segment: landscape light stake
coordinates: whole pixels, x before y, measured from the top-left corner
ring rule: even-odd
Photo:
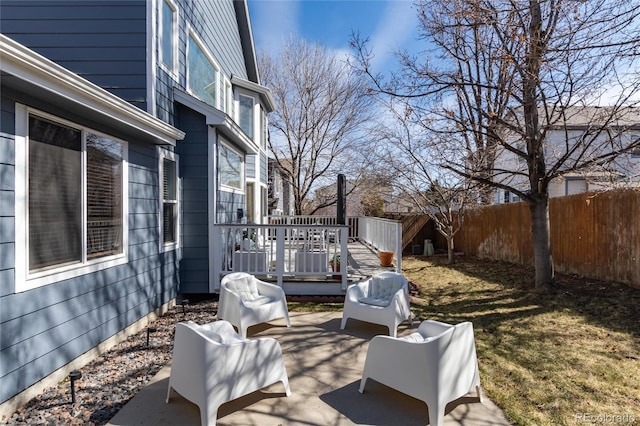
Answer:
[[[146,345],[148,348],[150,341],[150,333],[154,333],[158,330],[154,327],[149,327],[147,328],[146,339]]]
[[[81,378],[82,378],[82,374],[79,370],[74,370],[69,374],[71,389],[71,396],[72,404],[75,404],[76,400],[75,395],[75,381]]]

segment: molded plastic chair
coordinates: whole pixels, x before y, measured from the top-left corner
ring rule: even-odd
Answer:
[[[429,415],[429,425],[434,426],[442,426],[446,404],[459,398],[476,388],[481,403],[482,396],[472,322],[466,322],[454,325],[428,320],[422,322],[416,332],[401,338],[394,338],[386,336],[374,336],[369,345],[359,391],[363,393],[367,379],[371,378],[385,385],[423,401],[427,404]]]
[[[237,272],[226,275],[222,280],[221,285],[217,317],[229,321],[232,325],[236,326],[240,335],[245,338],[249,326],[284,317],[287,327],[291,327],[285,294],[281,287],[261,281],[250,274],[243,272]]]
[[[388,326],[390,336],[396,337],[398,325],[407,319],[412,324],[408,290],[408,282],[402,274],[391,272],[383,272],[359,283],[349,286],[346,293],[341,324],[341,329],[344,329],[348,318],[353,318],[372,323]]]
[[[218,409],[222,404],[268,386],[279,381],[283,383],[287,397],[291,394],[280,345],[274,338],[245,339],[235,332],[232,325],[225,321],[218,321],[208,324],[200,325],[190,322],[176,324],[172,363],[166,401],[169,402],[172,388],[185,398],[198,406],[200,410],[202,425],[215,425]]]

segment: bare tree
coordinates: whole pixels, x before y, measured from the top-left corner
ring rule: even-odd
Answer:
[[[528,203],[531,215],[536,288],[544,288],[552,282],[554,273],[550,240],[548,206],[549,186],[553,180],[566,174],[599,168],[606,171],[618,157],[639,148],[640,140],[622,136],[638,123],[635,106],[640,89],[639,56],[640,36],[640,6],[638,0],[595,0],[585,1],[563,0],[443,0],[437,2],[419,1],[420,32],[430,48],[424,61],[405,54],[401,55],[403,72],[389,82],[382,81],[369,71],[366,44],[356,38],[353,43],[360,55],[360,69],[374,78],[381,92],[410,99],[414,108],[423,114],[425,129],[441,133],[462,136],[446,140],[462,140],[458,155],[451,155],[440,165],[468,179],[496,188],[512,192]],[[600,108],[604,92],[612,88],[617,89],[614,97],[609,93],[607,108]],[[550,141],[549,134],[565,128],[563,139]],[[575,120],[582,121],[582,126],[575,128]],[[501,161],[506,157],[516,158],[511,162]],[[443,144],[443,148],[452,149],[451,144]]]
[[[270,119],[271,136],[269,142],[269,147],[274,158],[293,184],[295,214],[310,214],[323,207],[335,203],[336,197],[331,197],[319,204],[309,202],[314,190],[335,182],[338,173],[344,173],[352,181],[358,181],[353,172],[367,159],[362,154],[362,145],[368,141],[365,126],[370,124],[372,99],[368,94],[368,86],[362,78],[356,75],[346,62],[322,46],[304,41],[291,39],[277,57],[260,56],[260,67],[263,84],[270,88],[278,107]]]
[[[476,204],[474,182],[439,166],[442,161],[441,155],[445,152],[440,145],[451,143],[438,134],[425,129],[425,124],[406,101],[388,103],[389,116],[377,133],[385,144],[381,144],[382,151],[378,151],[380,162],[388,165],[395,175],[394,184],[402,198],[410,200],[418,211],[429,216],[434,222],[437,231],[446,238],[449,264],[454,263],[455,237],[462,226],[466,209]]]

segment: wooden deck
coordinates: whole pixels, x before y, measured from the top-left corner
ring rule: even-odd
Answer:
[[[396,271],[397,261],[394,260],[393,266],[389,267],[381,267],[378,252],[362,242],[355,241],[348,244],[348,257],[347,268],[348,284],[352,284],[366,279],[375,274],[386,271]],[[337,279],[333,279],[330,275],[324,276],[320,275],[316,277],[307,277],[294,281],[283,281],[283,287],[287,295],[344,295],[345,291],[342,287],[341,282]]]

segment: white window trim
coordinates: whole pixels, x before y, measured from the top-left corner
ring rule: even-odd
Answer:
[[[128,215],[129,211],[128,172],[128,143],[111,135],[96,131],[90,128],[32,108],[16,103],[15,108],[15,208],[15,289],[16,293],[33,289],[46,285],[99,271],[105,269],[128,263]],[[123,143],[122,197],[123,196],[122,240],[123,252],[115,255],[86,260],[86,236],[83,237],[83,261],[58,267],[53,267],[35,272],[29,272],[28,261],[29,250],[28,242],[28,131],[30,114],[81,130],[83,134],[83,139],[87,131],[97,135],[102,135]],[[84,213],[86,208],[86,164],[83,164],[83,199],[82,203],[83,215],[83,227],[86,227],[86,217]],[[82,155],[86,159],[84,140]]]
[[[175,153],[162,148],[158,146],[159,156],[158,170],[159,188],[159,208],[158,212],[159,234],[159,249],[161,253],[177,249],[180,247],[180,243],[181,233],[180,235],[181,217],[180,211],[181,209],[181,190],[180,185],[181,181],[179,177],[179,157],[175,155]],[[176,227],[175,232],[177,241],[164,243],[163,221],[164,197],[163,199],[164,189],[163,183],[164,163],[164,159],[168,159],[175,162],[176,170],[176,192],[177,210]]]
[[[216,77],[215,81],[216,85],[215,98],[215,103],[214,108],[221,109],[220,103],[221,101],[220,91],[221,77],[221,69],[219,65],[200,38],[189,26],[188,28],[187,35],[186,58],[186,82],[187,92],[196,98],[200,99],[198,95],[192,90],[189,84],[189,75],[190,71],[189,66],[189,37],[193,38],[196,43],[205,55],[208,60],[216,71]]]
[[[231,82],[225,75],[224,80],[224,92],[225,94],[224,105],[222,105],[224,111],[227,115],[231,117],[233,112],[233,91]]]
[[[158,12],[159,18],[158,22],[159,26],[158,37],[158,51],[159,63],[162,69],[169,73],[172,77],[177,78],[178,74],[177,69],[178,71],[178,25],[179,21],[178,8],[173,0],[160,0],[158,3]],[[166,2],[173,11],[172,36],[173,43],[172,44],[172,58],[173,68],[168,67],[164,61],[163,48],[163,38],[164,30],[163,26],[164,20],[163,11],[164,3]]]
[[[245,189],[246,182],[245,171],[246,161],[244,153],[238,150],[228,143],[221,138],[219,140],[220,145],[229,150],[240,156],[241,160],[241,165],[240,176],[241,180],[240,184],[240,188],[233,187],[222,183],[220,175],[220,161],[218,157],[217,161],[218,167],[216,170],[218,171],[218,182],[220,182],[220,189],[226,192],[230,192],[238,194],[245,194]],[[220,150],[216,150],[219,157],[220,155]]]

